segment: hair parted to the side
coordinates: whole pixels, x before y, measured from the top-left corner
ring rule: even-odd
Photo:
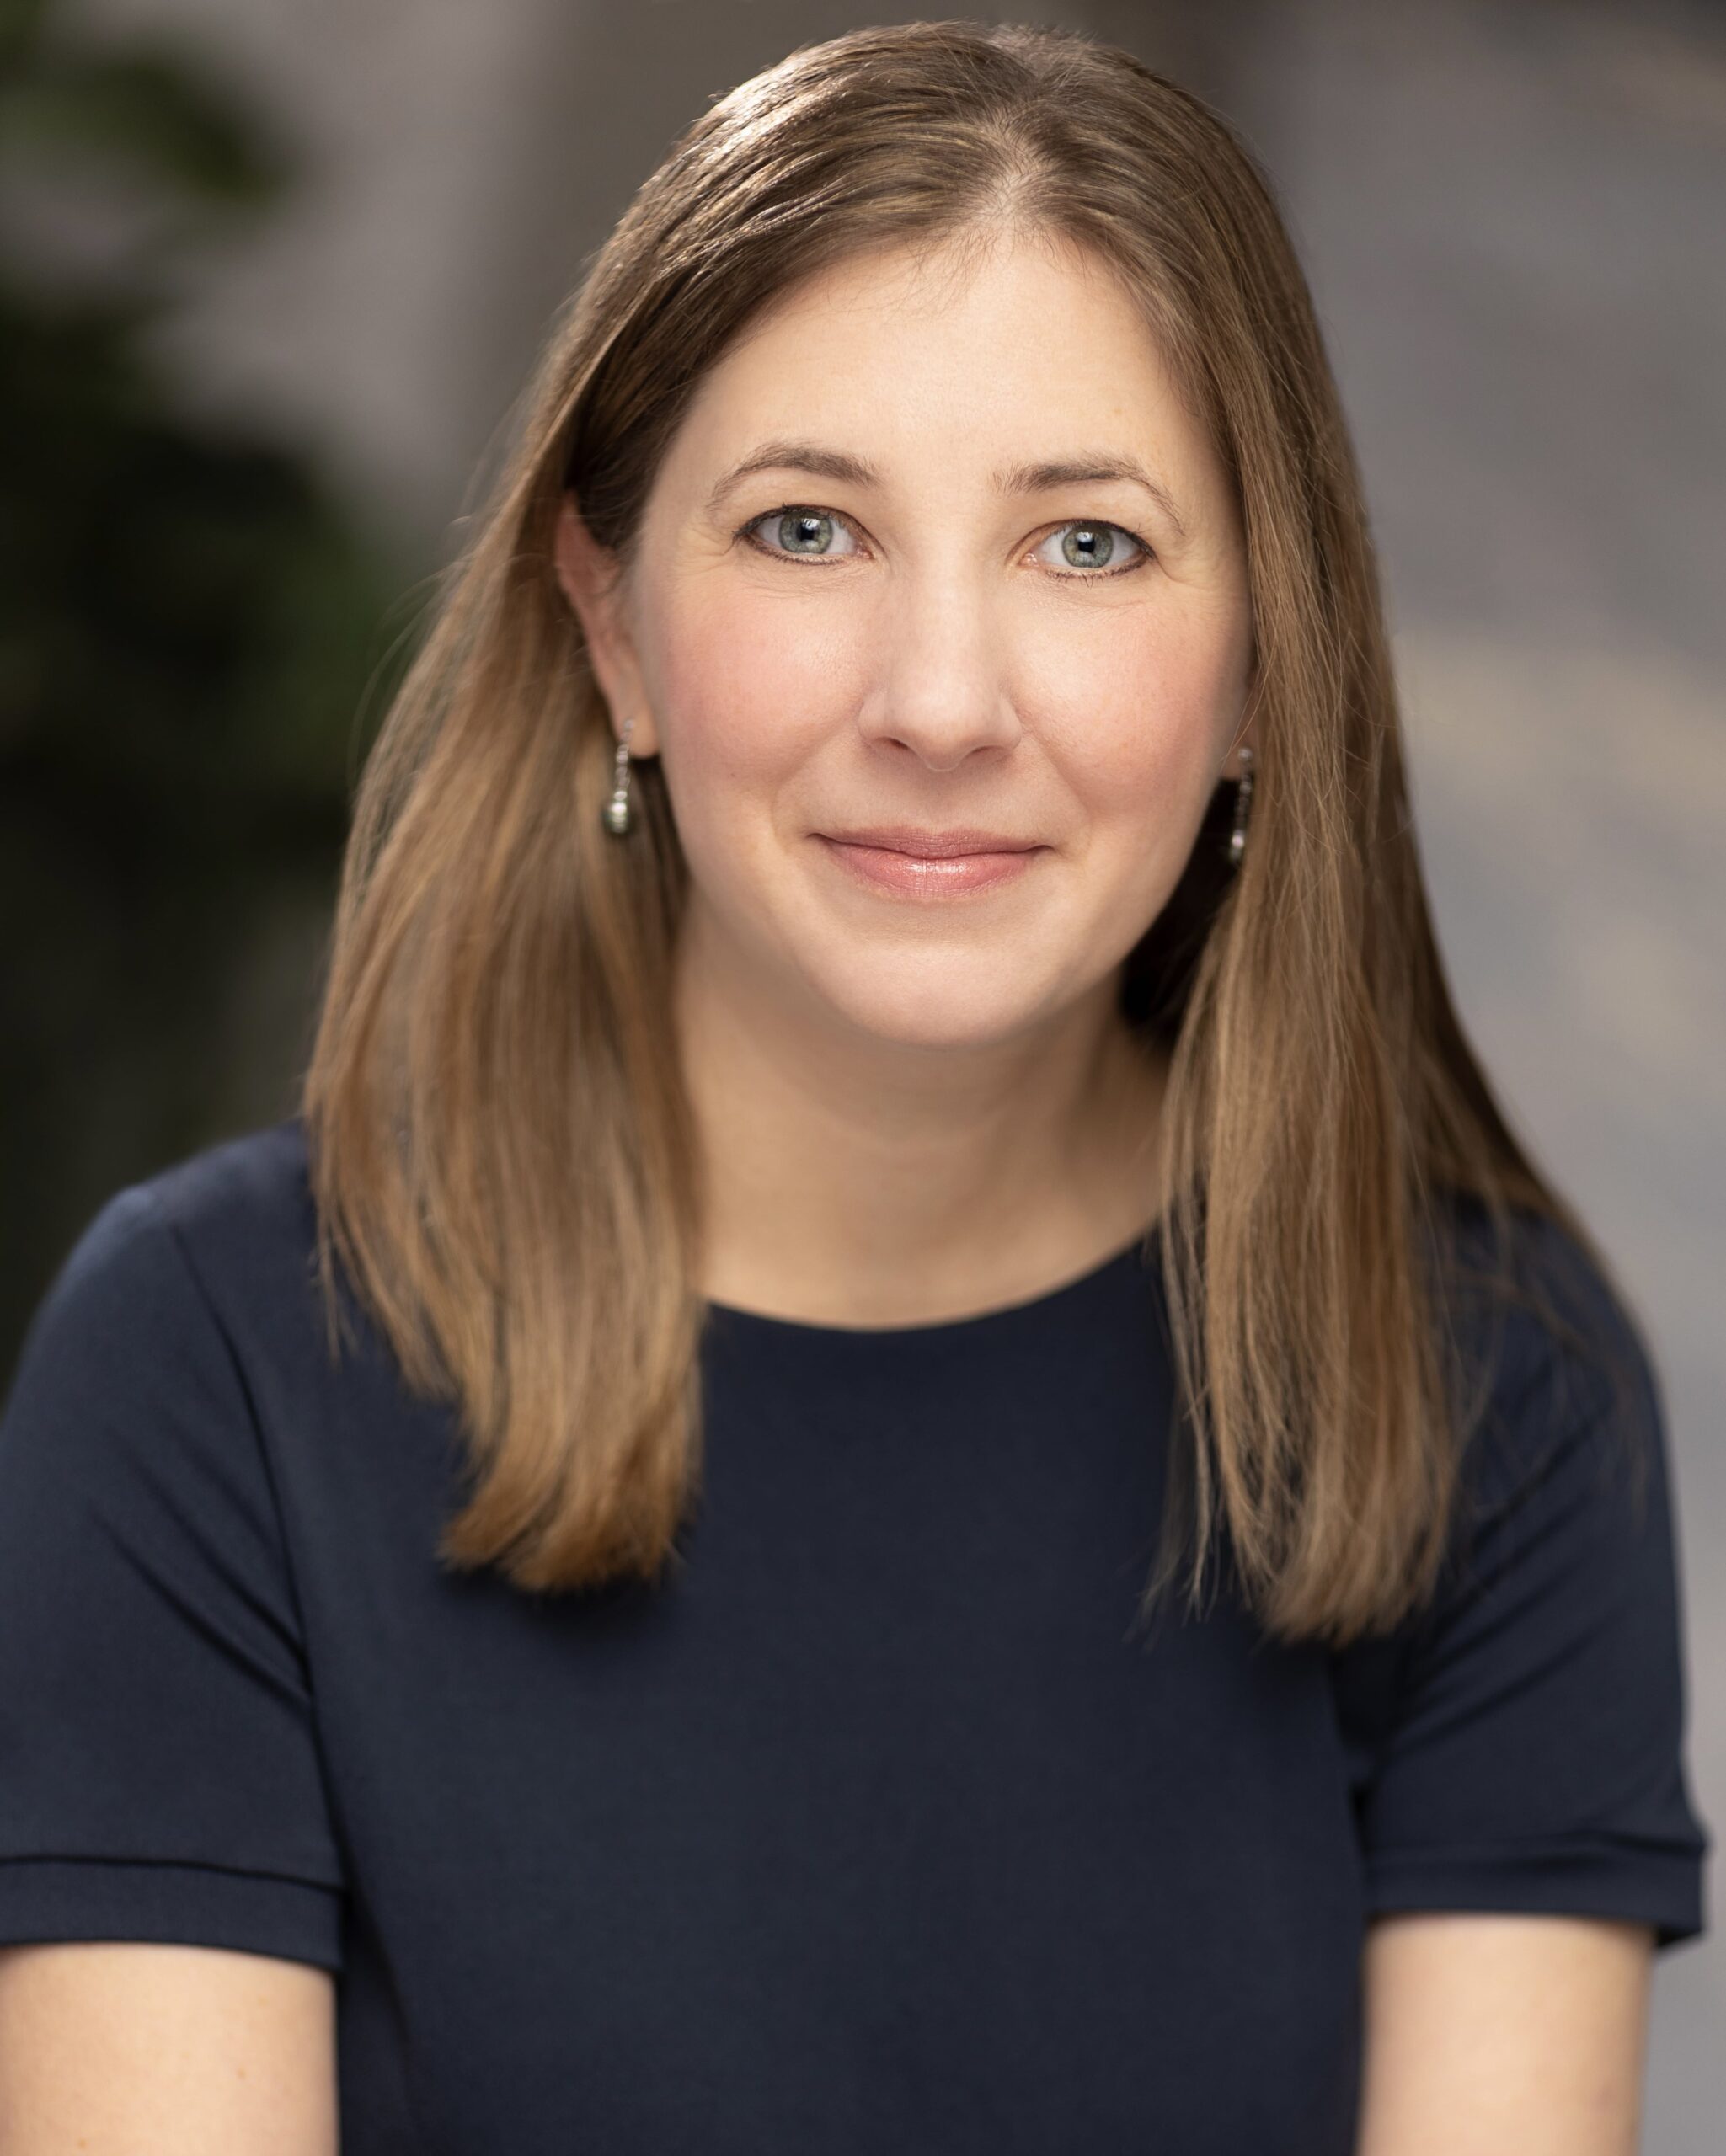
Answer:
[[[1241,1587],[1272,1634],[1337,1643],[1394,1624],[1433,1586],[1458,1492],[1459,1458],[1491,1376],[1451,1360],[1458,1205],[1490,1230],[1492,1289],[1517,1294],[1507,1259],[1519,1213],[1556,1223],[1606,1275],[1603,1257],[1511,1134],[1451,1006],[1413,841],[1388,640],[1355,461],[1304,280],[1264,175],[1222,120],[1127,54],[1059,29],[938,20],[863,29],[801,49],[719,99],[678,138],[590,264],[519,407],[516,442],[380,732],[359,787],[303,1106],[333,1348],[339,1348],[337,1259],[416,1390],[458,1406],[473,1479],[437,1554],[541,1592],[659,1576],[701,1488],[699,1160],[672,1031],[671,978],[687,873],[657,761],[633,766],[639,831],[620,846],[600,828],[615,746],[609,717],[553,566],[554,523],[569,486],[595,537],[627,564],[655,473],[696,384],[756,312],[808,275],[867,247],[943,248],[1034,232],[1102,259],[1135,299],[1238,488],[1248,551],[1261,742],[1245,862],[1232,878],[1206,842],[1125,970],[1122,1010],[1170,1046],[1163,1255],[1185,1444],[1144,1608],[1159,1604],[1185,1550],[1196,1602],[1220,1524]]]

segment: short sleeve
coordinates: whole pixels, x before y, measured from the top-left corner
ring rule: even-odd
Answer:
[[[213,1945],[341,1967],[345,1874],[326,1798],[307,1669],[279,1513],[245,1379],[175,1223],[147,1184],[110,1198],[88,1225],[35,1313],[0,1419],[0,1941],[131,1940]]]
[[[1345,1653],[1345,1700],[1357,1743],[1355,1801],[1369,1909],[1557,1913],[1647,1921],[1660,1949],[1702,1932],[1709,1831],[1694,1806],[1685,1757],[1687,1676],[1668,1444],[1661,1395],[1646,1349],[1623,1308],[1568,1235],[1547,1223],[1534,1230],[1538,1283],[1591,1353],[1522,1310],[1507,1320],[1489,1405],[1464,1454],[1464,1492],[1438,1591],[1394,1639]]]

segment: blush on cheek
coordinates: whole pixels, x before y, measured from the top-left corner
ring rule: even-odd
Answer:
[[[755,609],[732,602],[706,613],[690,608],[682,621],[661,630],[656,702],[669,759],[710,783],[755,786],[781,781],[805,761],[848,708],[847,682],[852,670],[830,634],[801,632],[791,611],[778,607]]]
[[[1207,793],[1216,754],[1216,739],[1221,722],[1218,706],[1210,698],[1164,685],[1148,687],[1134,701],[1093,710],[1086,719],[1064,730],[1070,744],[1066,760],[1071,783],[1092,814],[1102,820],[1116,816],[1178,818]]]
[[[1028,647],[1019,672],[1030,708],[1041,713],[1051,754],[1086,767],[1106,794],[1184,796],[1221,758],[1243,703],[1246,666],[1244,620],[1239,607],[1194,600],[1172,586],[1130,612],[1099,607],[1094,618],[1044,626],[1049,632]]]

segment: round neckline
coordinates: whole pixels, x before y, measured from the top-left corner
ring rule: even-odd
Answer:
[[[1125,1242],[1079,1274],[1025,1298],[955,1317],[886,1326],[849,1325],[792,1318],[711,1299],[705,1303],[707,1314],[721,1321],[726,1330],[750,1331],[807,1342],[912,1342],[946,1340],[1050,1312],[1099,1287],[1136,1260],[1148,1267],[1162,1262],[1162,1215]]]

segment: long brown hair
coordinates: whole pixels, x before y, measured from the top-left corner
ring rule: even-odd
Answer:
[[[1163,1257],[1185,1447],[1146,1608],[1162,1597],[1189,1533],[1196,1598],[1220,1517],[1242,1588],[1274,1635],[1341,1642],[1397,1620],[1434,1582],[1488,1374],[1463,1401],[1446,1298],[1459,1204],[1488,1227],[1499,1286],[1518,1211],[1556,1222],[1605,1273],[1605,1260],[1511,1134],[1453,1011],[1419,867],[1376,570],[1352,451],[1305,283],[1264,174],[1220,117],[1127,54],[1057,29],[941,21],[866,29],[799,49],[696,119],[635,196],[561,316],[518,412],[514,444],[375,742],[359,788],[303,1107],[333,1348],[339,1343],[338,1257],[415,1390],[458,1405],[473,1479],[437,1553],[454,1568],[495,1564],[522,1589],[565,1590],[661,1571],[701,1484],[699,1173],[671,1017],[672,961],[688,873],[656,761],[634,767],[639,831],[619,846],[600,828],[614,748],[607,712],[553,568],[553,527],[567,487],[594,536],[627,566],[655,472],[697,382],[757,311],[797,280],[866,246],[937,247],[1029,227],[1076,241],[1125,280],[1237,488],[1248,551],[1261,741],[1244,865],[1222,874],[1207,843],[1123,972],[1121,1010],[1169,1047]]]

